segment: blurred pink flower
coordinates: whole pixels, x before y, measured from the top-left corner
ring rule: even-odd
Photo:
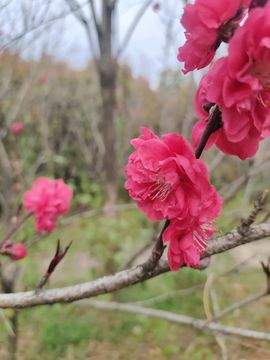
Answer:
[[[126,174],[127,178],[125,186],[132,198],[138,202],[138,207],[146,213],[151,220],[173,219],[177,217],[183,220],[196,217],[200,214],[202,208],[207,209],[214,187],[209,183],[207,168],[203,161],[196,159],[190,144],[180,135],[174,134],[168,134],[164,135],[160,138],[147,128],[142,128],[142,135],[132,140],[131,144],[135,147],[135,151],[130,155],[126,169]]]
[[[215,103],[220,107],[222,114],[223,127],[211,135],[207,145],[208,149],[214,142],[219,149],[230,155],[235,155],[243,159],[255,155],[261,140],[270,134],[270,9],[270,2],[266,7],[253,9],[244,25],[237,30],[229,45],[229,56],[217,61],[201,81],[195,99],[195,110],[200,119],[193,129],[193,142],[196,148],[206,125],[208,114],[203,106],[208,103]]]
[[[16,243],[18,244],[14,244],[11,249],[11,254],[10,256],[12,260],[19,260],[27,256],[27,251],[25,245],[22,243]]]
[[[11,124],[10,129],[11,133],[15,136],[16,136],[20,135],[23,131],[24,130],[24,126],[23,122],[19,121],[18,121]]]
[[[181,21],[181,22],[185,29],[186,42],[183,46],[179,48],[178,60],[185,63],[183,73],[202,68],[208,65],[213,58],[217,49],[222,41],[228,42],[231,37],[246,13],[251,1],[251,0],[198,0],[193,4],[186,5]]]
[[[8,256],[13,260],[19,260],[27,256],[27,250],[24,244],[22,243],[16,243],[12,240],[8,239],[2,243],[0,250],[0,253],[3,255]]]
[[[58,217],[66,213],[69,209],[71,200],[73,195],[73,191],[70,187],[66,185],[62,179],[53,180],[43,177],[36,180],[31,190],[26,192],[23,197],[23,202],[25,209],[29,212],[33,212],[35,217],[36,229],[38,233],[42,233],[51,232],[55,227]]]
[[[44,85],[47,84],[49,79],[47,75],[41,75],[38,80],[38,84],[40,85]]]

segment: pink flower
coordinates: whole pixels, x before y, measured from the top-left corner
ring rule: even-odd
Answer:
[[[41,75],[38,80],[38,84],[40,85],[44,85],[48,83],[48,76],[46,75]]]
[[[185,63],[185,67],[182,73],[186,73],[195,69],[200,69],[208,65],[213,58],[217,49],[222,41],[228,42],[231,37],[246,13],[251,0],[232,0],[228,1],[222,0],[198,0],[193,4],[186,5],[184,13],[181,22],[185,29],[186,42],[183,47],[179,47],[178,60]]]
[[[194,223],[189,225],[183,223],[176,220],[171,223],[164,233],[163,238],[165,243],[169,241],[168,256],[168,262],[171,270],[176,271],[184,264],[189,267],[198,268],[200,264],[200,260],[201,256],[205,251],[207,247],[207,242],[217,230],[214,227],[211,222],[209,223],[201,223],[194,219]]]
[[[259,142],[270,133],[270,110],[268,104],[270,104],[270,2],[266,7],[252,10],[249,17],[243,26],[237,30],[229,45],[229,56],[217,61],[202,80],[198,89],[195,100],[195,110],[200,119],[193,129],[193,142],[196,147],[205,127],[208,114],[204,109],[204,105],[208,103],[216,103],[220,107],[222,114],[223,127],[210,136],[207,147],[215,143],[219,149],[228,154],[235,155],[243,159],[254,156],[259,146]]]
[[[12,240],[8,239],[3,242],[0,249],[0,253],[3,255],[8,256],[13,260],[19,260],[23,258],[27,255],[27,251],[25,245],[22,243],[16,243]]]
[[[213,221],[219,216],[222,208],[222,198],[217,193],[214,187],[212,185],[211,190],[206,194],[204,194],[205,197],[199,207],[199,214],[195,217],[190,217],[187,219],[183,219],[180,217],[172,220],[163,235],[163,242],[169,242],[168,255],[168,260],[171,271],[176,271],[184,264],[190,267],[198,268],[199,267],[201,255],[205,252],[209,238],[217,231],[213,225]]]
[[[207,207],[209,200],[209,194],[213,193],[213,188],[208,179],[208,171],[203,161],[196,159],[194,154],[190,145],[181,135],[173,134],[168,134],[164,135],[160,138],[147,128],[142,128],[142,135],[132,140],[131,144],[135,147],[135,151],[130,155],[126,169],[127,180],[125,186],[132,198],[138,202],[138,207],[147,214],[151,220],[173,219],[178,217],[184,220],[189,218],[198,216],[201,210],[202,206]]]
[[[24,126],[23,122],[19,121],[15,122],[11,125],[10,130],[13,135],[16,136],[20,135],[23,131],[24,130]]]
[[[26,192],[23,197],[23,201],[25,209],[29,212],[33,212],[35,216],[36,229],[38,233],[42,233],[51,232],[55,227],[58,217],[64,214],[69,210],[70,204],[73,194],[72,189],[64,183],[63,179],[53,180],[43,177],[36,180],[31,190]]]

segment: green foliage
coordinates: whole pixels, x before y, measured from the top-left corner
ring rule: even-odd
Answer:
[[[82,346],[90,341],[90,340],[99,338],[98,329],[96,325],[96,314],[89,312],[87,316],[81,314],[77,311],[70,307],[65,309],[63,306],[55,306],[44,314],[44,311],[38,311],[43,318],[41,331],[40,332],[40,345],[43,351],[51,353],[56,357],[63,356],[69,346],[76,346],[74,347]]]

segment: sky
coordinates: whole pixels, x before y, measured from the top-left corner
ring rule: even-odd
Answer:
[[[176,59],[178,47],[184,43],[183,29],[181,28],[179,19],[183,11],[183,6],[181,0],[163,0],[157,1],[153,0],[151,4],[140,21],[127,47],[121,57],[119,61],[129,63],[135,76],[144,76],[148,78],[152,86],[156,86],[158,82],[160,72],[168,66],[172,68],[181,70],[181,66]],[[25,57],[30,57],[39,58],[45,47],[47,52],[52,55],[58,60],[67,62],[72,68],[81,69],[87,64],[91,58],[91,53],[83,27],[73,15],[69,15],[63,19],[59,20],[47,31],[42,33],[35,42],[23,48],[23,53]],[[119,36],[116,43],[121,44],[124,36],[132,21],[143,4],[147,0],[118,0],[119,4],[117,14],[117,26]],[[13,0],[13,5],[12,14],[18,13],[18,10],[23,3],[29,5],[32,1],[38,5],[39,0]],[[61,13],[65,7],[65,0],[53,0],[54,9],[56,13]],[[166,32],[170,18],[172,23],[170,34],[170,41],[166,40]],[[153,11],[153,5],[158,2],[160,3],[160,11]],[[88,16],[87,7],[84,7],[85,15]],[[15,20],[17,27],[19,22]],[[97,4],[101,0],[96,0]]]

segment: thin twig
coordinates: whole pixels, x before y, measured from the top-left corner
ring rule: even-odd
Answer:
[[[254,206],[252,211],[248,217],[242,220],[240,224],[237,228],[238,232],[242,234],[243,235],[245,235],[249,229],[251,225],[255,222],[256,218],[258,215],[264,208],[266,204],[268,194],[268,190],[264,190],[258,197],[254,203]]]
[[[267,292],[264,290],[250,296],[236,303],[235,303],[221,311],[209,320],[209,323],[213,321],[215,321],[223,317],[228,314],[233,312],[241,308],[257,301],[263,297],[267,295]]]
[[[168,221],[167,219],[163,227],[152,250],[150,257],[141,265],[142,267],[144,272],[146,273],[154,269],[163,254],[165,247],[163,243],[163,234],[169,225],[170,223],[169,219]]]
[[[262,264],[263,271],[266,277],[266,289],[262,291],[256,293],[240,301],[229,306],[223,310],[221,311],[209,320],[209,322],[214,321],[215,321],[232,312],[257,301],[262,298],[270,294],[270,258],[268,258],[268,261],[265,265],[262,261],[261,265]]]
[[[117,57],[119,57],[123,52],[127,46],[134,32],[142,17],[152,2],[152,0],[147,0],[142,6],[133,20],[126,34],[122,43],[117,51]]]
[[[12,236],[20,229],[22,225],[26,223],[26,221],[34,214],[32,213],[27,213],[21,220],[17,221],[5,235],[3,241],[8,239]]]
[[[86,211],[67,217],[61,220],[60,225],[69,225],[79,220],[80,219],[89,218],[102,214],[106,214],[112,212],[112,213],[129,210],[138,208],[136,207],[138,206],[134,203],[129,203],[125,204],[121,204],[108,207],[104,207],[96,209],[94,209]]]

